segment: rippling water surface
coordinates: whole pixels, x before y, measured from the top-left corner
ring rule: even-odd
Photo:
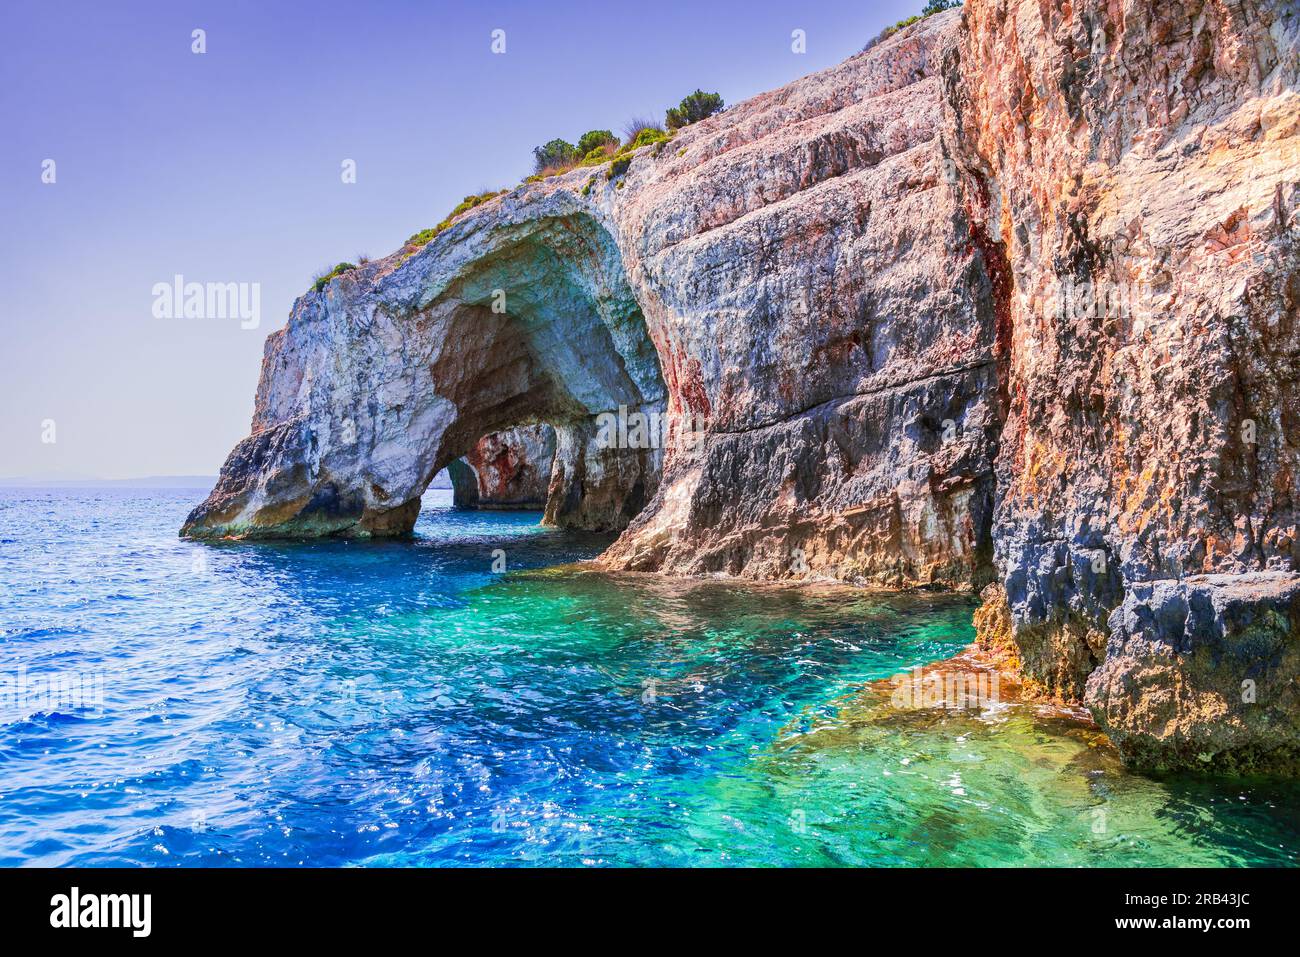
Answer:
[[[535,513],[456,512],[431,494],[412,543],[201,544],[177,540],[175,531],[200,494],[193,491],[0,490],[0,864],[167,865],[994,865],[1293,864],[1300,844],[1300,788],[1286,783],[1149,779],[1125,773],[1095,733],[1074,723],[1014,707],[982,713],[890,710],[863,683],[954,653],[971,640],[971,605],[953,597],[807,593],[603,575],[566,564],[596,555],[607,541],[541,529]],[[504,551],[508,574],[492,573],[495,549]]]

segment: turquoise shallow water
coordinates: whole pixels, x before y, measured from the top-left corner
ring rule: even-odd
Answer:
[[[541,529],[536,514],[462,513],[428,500],[414,543],[200,544],[177,540],[174,532],[199,495],[191,491],[5,491],[0,493],[0,864],[173,865],[1110,865],[1293,864],[1300,852],[1300,788],[1291,783],[1152,779],[1127,774],[1088,728],[1021,707],[966,712],[894,709],[865,683],[952,654],[971,640],[971,604],[953,597],[826,594],[601,574],[564,564],[596,555],[607,541]],[[492,573],[495,549],[503,551],[508,573]]]

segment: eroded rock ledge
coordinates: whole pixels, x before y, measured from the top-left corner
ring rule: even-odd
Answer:
[[[601,560],[615,569],[983,588],[981,627],[1002,629],[1031,685],[1069,701],[1083,700],[1133,764],[1230,770],[1291,766],[1300,751],[1296,481],[1300,443],[1300,221],[1300,22],[1285,2],[967,0],[964,9],[930,17],[843,63],[752,99],[636,154],[625,174],[587,168],[518,188],[467,213],[430,242],[350,271],[297,301],[288,326],[268,339],[252,434],[233,451],[211,496],[186,521],[186,535],[400,534],[411,528],[430,477],[494,432],[544,422],[556,430],[546,521],[625,531]],[[611,447],[600,422],[635,412],[666,417],[668,442]],[[702,442],[679,442],[681,422],[707,422]]]

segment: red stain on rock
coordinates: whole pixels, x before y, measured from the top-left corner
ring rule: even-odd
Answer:
[[[981,209],[978,216],[967,201],[966,212],[970,227],[972,245],[981,255],[991,287],[992,306],[994,311],[994,356],[997,366],[999,414],[1005,419],[1010,410],[1010,379],[1013,338],[1012,297],[1013,285],[1009,261],[1004,245],[995,241],[989,232],[985,218],[991,204],[988,184],[982,177],[975,178]]]
[[[709,417],[712,413],[712,406],[705,388],[702,366],[697,357],[687,355],[686,349],[664,341],[657,333],[651,332],[652,340],[660,357],[662,370],[670,399],[670,407],[674,404],[684,412]]]
[[[554,435],[549,425],[529,425],[485,435],[463,457],[474,470],[478,483],[478,502],[480,507],[498,507],[513,504],[545,502],[550,479],[554,454]]]
[[[501,443],[495,435],[485,437],[466,455],[466,459],[480,476],[481,494],[486,493],[487,497],[500,499],[508,497],[510,489],[520,470],[521,462],[514,449]]]
[[[704,386],[701,363],[697,357],[685,357],[683,352],[679,358],[685,370],[679,377],[680,394],[689,412],[709,416],[713,410]]]
[[[818,345],[813,350],[809,366],[843,366],[849,364],[855,349],[862,350],[862,335],[857,329],[845,335],[837,335]]]

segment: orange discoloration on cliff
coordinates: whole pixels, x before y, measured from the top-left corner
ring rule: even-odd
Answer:
[[[1247,210],[1239,207],[1224,222],[1210,231],[1206,238],[1206,252],[1210,254],[1226,254],[1230,262],[1235,262],[1249,255],[1253,232],[1247,219]]]
[[[663,372],[668,391],[671,411],[706,416],[710,416],[713,410],[706,389],[699,359],[688,354],[686,348],[676,346],[656,334],[652,334],[652,340],[660,357]]]

